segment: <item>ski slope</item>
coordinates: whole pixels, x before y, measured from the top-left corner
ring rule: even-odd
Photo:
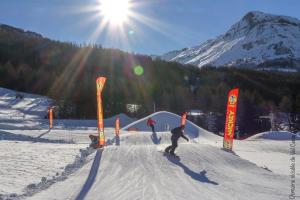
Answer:
[[[110,146],[91,155],[93,159],[64,182],[61,182],[27,199],[93,199],[97,198],[102,199],[191,199],[237,199],[241,200],[246,199],[286,199],[289,191],[289,180],[287,176],[275,174],[235,155],[224,151],[211,145],[198,143],[184,143],[180,144],[177,153],[181,158],[180,162],[169,157],[165,157],[161,151],[167,144],[153,145],[148,143],[151,133],[143,132],[138,140],[140,144],[136,144],[137,133],[131,133],[125,136],[130,141],[126,145],[116,146]],[[146,144],[140,143],[145,140]]]
[[[153,134],[149,131],[133,132],[121,131],[120,146],[111,145],[106,147],[103,151],[92,152],[83,157],[82,165],[74,166],[74,171],[70,174],[61,178],[67,169],[54,168],[53,159],[67,165],[72,161],[72,157],[66,153],[72,149],[83,150],[88,144],[86,138],[88,131],[82,130],[77,133],[73,129],[72,137],[76,138],[74,144],[63,144],[57,143],[37,144],[24,141],[14,145],[14,150],[21,149],[26,146],[34,152],[34,145],[39,145],[45,149],[52,147],[55,151],[40,151],[35,153],[35,165],[41,167],[43,172],[47,171],[48,174],[39,176],[45,177],[44,182],[31,179],[31,182],[27,182],[26,187],[32,189],[16,193],[18,198],[35,199],[94,199],[98,197],[102,199],[163,199],[167,198],[174,199],[204,199],[285,199],[289,192],[289,175],[272,172],[236,155],[221,150],[220,140],[212,141],[209,145],[206,140],[193,139],[188,143],[181,139],[176,153],[181,157],[180,162],[164,156],[161,151],[169,144],[170,132],[157,132],[157,137],[162,138],[159,144],[154,144],[151,138]],[[54,130],[56,134],[49,133],[44,136],[50,140],[59,139],[67,140],[64,135],[68,134],[68,130]],[[33,163],[27,157],[30,153],[22,151],[24,155],[19,155],[22,159],[22,166],[14,166],[13,170],[18,171],[18,167],[26,169],[30,168],[24,163]],[[50,154],[53,155],[46,165],[51,166],[54,173],[56,169],[59,175],[51,174],[51,170],[43,167],[40,159]],[[113,129],[106,129],[107,138],[113,138]],[[5,183],[9,182],[9,179],[13,179],[13,172],[8,175]],[[27,177],[18,177],[17,180],[29,181]],[[13,162],[15,155],[7,153]],[[252,149],[253,153],[260,154],[259,150]],[[278,152],[273,152],[272,156],[276,157]],[[36,169],[32,169],[32,173],[36,173]],[[22,135],[27,135],[25,129]],[[254,147],[248,145],[248,150]],[[5,170],[2,164],[1,169]],[[64,152],[57,153],[60,150]]]
[[[180,116],[167,112],[158,112],[138,120],[126,118],[133,123],[124,125],[120,133],[120,146],[116,146],[114,128],[108,126],[105,130],[107,145],[104,149],[98,150],[87,149],[89,142],[88,135],[97,133],[95,120],[55,120],[54,129],[49,132],[47,121],[39,118],[39,114],[33,115],[29,118],[8,118],[4,115],[0,115],[0,199],[61,200],[73,199],[77,200],[86,199],[116,200],[121,199],[155,199],[159,200],[172,199],[213,199],[237,200],[262,199],[267,200],[288,199],[290,192],[290,160],[289,147],[291,142],[288,137],[289,133],[262,133],[243,141],[234,141],[234,153],[230,153],[221,149],[223,141],[221,137],[208,132],[188,121],[184,133],[189,137],[190,142],[180,139],[176,153],[180,156],[180,160],[176,160],[171,157],[164,156],[162,152],[170,143],[170,129],[180,125]],[[156,121],[156,133],[152,133],[146,123],[149,116]],[[299,182],[300,170],[296,168],[296,182]],[[296,160],[300,159],[298,150],[296,148]],[[25,104],[22,109],[28,111]],[[299,137],[295,142],[299,146]],[[4,103],[0,98],[0,106]]]

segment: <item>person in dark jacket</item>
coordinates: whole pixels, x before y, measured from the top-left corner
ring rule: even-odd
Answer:
[[[181,127],[177,127],[171,130],[172,135],[171,137],[172,145],[168,146],[165,150],[166,153],[170,153],[171,155],[175,155],[175,152],[174,154],[176,147],[177,149],[178,143],[178,139],[181,137],[187,140],[188,142],[189,140],[183,133],[183,131],[185,127],[184,125],[179,126]]]

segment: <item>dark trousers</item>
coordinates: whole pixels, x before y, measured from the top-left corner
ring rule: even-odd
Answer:
[[[155,133],[154,126],[155,125],[150,125],[151,128],[153,133]]]
[[[174,154],[176,147],[177,149],[178,143],[178,139],[171,139],[172,143],[172,145],[168,146],[165,150],[165,152],[172,154]]]

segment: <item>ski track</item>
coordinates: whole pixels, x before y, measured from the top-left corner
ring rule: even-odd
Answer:
[[[159,200],[172,199],[226,199],[237,199],[241,200],[246,199],[286,199],[288,194],[281,191],[289,191],[288,184],[288,176],[278,175],[261,168],[250,162],[242,159],[238,156],[207,144],[198,144],[188,143],[180,144],[177,150],[181,160],[177,162],[165,156],[159,151],[160,145],[122,145],[122,142],[120,147],[112,146],[105,148],[102,154],[101,163],[98,167],[97,175],[88,191],[85,191],[85,200],[97,198],[103,199],[155,199]],[[79,171],[72,175],[65,181],[54,185],[46,190],[39,193],[27,199],[74,199],[79,200],[82,198],[77,198],[87,178],[93,165],[93,161],[90,161],[87,165],[83,166]],[[71,185],[76,185],[70,190],[62,190],[58,188]],[[137,135],[132,135],[133,139]]]

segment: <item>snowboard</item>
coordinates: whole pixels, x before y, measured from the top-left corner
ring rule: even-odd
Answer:
[[[169,159],[173,159],[177,161],[180,161],[180,157],[179,156],[175,154],[176,155],[169,154],[171,153],[166,152],[163,150],[159,150],[157,151],[163,154],[163,156],[164,156],[168,158]]]

